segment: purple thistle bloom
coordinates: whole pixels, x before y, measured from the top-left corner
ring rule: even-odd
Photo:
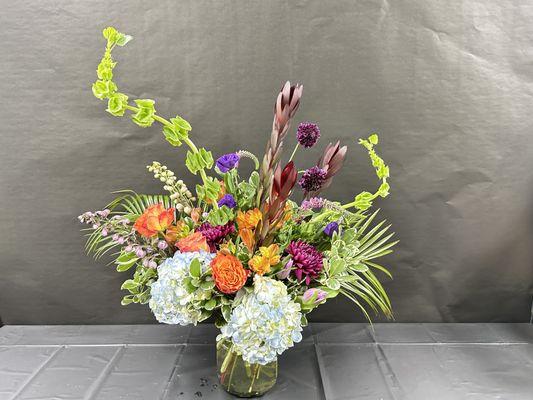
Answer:
[[[327,224],[323,231],[325,234],[331,237],[332,237],[334,232],[338,232],[339,230],[339,226],[338,222],[334,221]]]
[[[297,139],[300,145],[306,148],[310,148],[310,147],[314,146],[320,137],[320,130],[317,124],[309,122],[300,123],[297,129]]]
[[[216,165],[219,170],[223,173],[226,173],[232,169],[238,166],[238,163],[240,159],[240,156],[236,153],[230,153],[222,156],[216,160]]]
[[[216,246],[222,242],[226,236],[235,232],[235,228],[233,222],[229,222],[225,225],[221,225],[213,226],[209,223],[205,222],[196,230],[201,233],[206,238],[207,242],[210,247],[211,252],[216,252]]]
[[[314,304],[316,304],[320,303],[325,300],[327,296],[327,292],[323,290],[316,288],[310,288],[304,292],[303,297],[302,295],[303,300],[307,302],[313,298],[313,296],[316,296],[314,300]]]
[[[306,286],[310,284],[312,279],[314,279],[318,277],[323,268],[323,254],[313,246],[301,240],[296,241],[292,241],[288,246],[286,250],[291,256],[292,260],[292,267],[295,275],[298,280],[301,280],[305,277]]]
[[[298,182],[299,184],[305,192],[312,192],[317,191],[321,189],[326,179],[327,171],[317,166],[308,169],[304,172],[302,176]]]
[[[323,207],[325,203],[325,199],[318,197],[313,197],[307,200],[304,200],[300,206],[301,209],[304,210],[319,209]]]
[[[231,194],[225,194],[218,202],[218,206],[221,207],[225,205],[226,206],[231,209],[236,207],[236,202],[234,198]]]

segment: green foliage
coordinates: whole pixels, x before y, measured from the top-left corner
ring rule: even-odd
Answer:
[[[210,211],[207,219],[210,224],[214,226],[219,225],[226,225],[229,221],[234,219],[234,214],[233,210],[224,205],[218,209],[214,209]]]
[[[249,177],[248,181],[242,181],[238,183],[236,192],[238,193],[236,198],[239,209],[246,210],[254,207],[255,205],[257,191],[259,184],[259,175],[257,171],[253,171]]]
[[[98,80],[92,85],[92,89],[94,96],[100,99],[104,99],[109,97],[113,95],[117,90],[116,84],[111,81],[107,80],[106,81],[102,80]]]
[[[365,191],[358,194],[350,205],[362,211],[369,209],[373,204],[373,202],[378,196],[383,198],[389,195],[390,187],[386,180],[389,176],[389,168],[380,156],[374,151],[374,146],[378,144],[379,139],[377,134],[372,134],[367,140],[363,139],[358,140],[360,144],[367,149],[372,164],[375,169],[377,176],[382,182],[377,191],[373,194]]]
[[[190,172],[195,175],[200,171],[206,169],[211,169],[214,162],[213,157],[211,152],[203,148],[199,148],[196,152],[187,151],[186,165]]]
[[[121,304],[126,305],[133,303],[147,304],[150,298],[150,286],[157,278],[157,270],[153,268],[147,268],[138,263],[137,262],[135,272],[132,278],[125,281],[120,288],[123,290],[127,290],[130,294],[123,297]]]
[[[154,120],[155,110],[154,104],[155,104],[154,100],[148,99],[138,99],[134,101],[138,107],[138,109],[135,113],[131,115],[132,121],[141,127],[149,127],[153,124]]]
[[[363,218],[355,225],[333,235],[330,250],[324,252],[326,256],[324,266],[325,275],[320,282],[332,291],[337,291],[352,300],[363,312],[370,322],[370,317],[367,307],[376,312],[381,311],[388,317],[392,317],[392,311],[390,301],[382,285],[372,270],[378,270],[390,277],[390,273],[383,267],[370,260],[389,254],[397,241],[389,241],[395,233],[388,233],[390,225],[385,225],[385,220],[371,226],[379,210],[368,217]]]
[[[163,133],[166,139],[171,145],[176,146],[181,146],[183,140],[188,139],[188,135],[192,128],[190,124],[186,120],[179,116],[176,116],[176,118],[170,118],[171,125],[163,125]]]
[[[128,105],[128,96],[124,94],[120,93],[116,93],[109,97],[108,102],[108,107],[106,111],[115,116],[123,116],[125,112]]]
[[[206,200],[216,201],[219,192],[221,187],[219,181],[211,177],[207,177],[204,181],[204,185],[196,185],[196,190],[198,198],[201,200],[208,201]]]

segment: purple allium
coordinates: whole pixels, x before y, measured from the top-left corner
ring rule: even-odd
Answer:
[[[229,222],[225,225],[221,225],[213,226],[209,223],[205,222],[196,230],[201,233],[206,238],[207,242],[210,247],[211,252],[216,252],[216,245],[220,244],[226,236],[235,232],[235,228],[233,222]]]
[[[322,303],[321,302],[325,300],[327,296],[327,292],[323,290],[316,288],[311,288],[307,290],[304,293],[302,297],[304,301],[307,301],[311,300],[315,295],[314,304]]]
[[[313,246],[301,240],[293,241],[286,248],[287,253],[291,255],[292,261],[292,268],[297,279],[302,280],[305,276],[305,282],[308,286],[313,278],[314,279],[318,277],[323,268],[323,254]]]
[[[216,165],[219,170],[223,173],[225,173],[238,166],[238,163],[240,159],[240,156],[236,153],[230,153],[222,156],[216,160]]]
[[[303,122],[298,125],[297,131],[297,139],[300,145],[306,148],[310,148],[310,147],[314,146],[320,137],[320,130],[317,124],[309,122]]]
[[[325,199],[318,197],[313,197],[307,200],[304,200],[300,206],[301,209],[304,210],[319,209],[323,207],[325,203]]]
[[[218,202],[218,206],[221,207],[225,205],[226,206],[231,209],[236,207],[236,202],[234,198],[231,194],[225,194]]]
[[[317,191],[321,189],[325,181],[328,172],[315,165],[314,167],[308,169],[304,172],[302,176],[298,182],[299,184],[305,192],[312,192]]]
[[[325,234],[331,237],[333,236],[334,232],[338,232],[339,230],[339,226],[338,222],[334,221],[327,224],[323,231]]]

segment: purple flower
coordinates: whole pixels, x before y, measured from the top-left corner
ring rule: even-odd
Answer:
[[[297,139],[300,145],[306,148],[310,148],[310,147],[314,146],[320,137],[320,130],[317,124],[309,122],[300,123],[297,129]]]
[[[226,236],[235,232],[235,228],[233,222],[229,222],[225,225],[221,225],[213,226],[209,223],[205,222],[196,230],[201,233],[206,238],[207,242],[210,247],[211,252],[216,252],[216,246],[222,242]]]
[[[325,234],[331,237],[332,237],[334,232],[338,232],[339,230],[339,226],[338,222],[334,221],[327,224],[323,231]]]
[[[293,261],[291,258],[285,265],[276,275],[279,280],[283,280],[287,278],[290,274],[293,263]]]
[[[301,240],[296,241],[292,241],[287,247],[286,252],[291,255],[292,262],[292,267],[295,275],[298,280],[302,280],[305,276],[305,282],[308,286],[313,278],[314,279],[318,277],[323,268],[323,254],[313,246]]]
[[[314,304],[318,304],[325,300],[327,296],[327,292],[323,290],[316,288],[311,288],[307,290],[304,293],[302,297],[305,302],[306,302],[310,301],[314,296]]]
[[[305,192],[312,192],[317,191],[321,189],[326,179],[327,171],[317,166],[308,169],[304,172],[302,176],[298,182],[299,184]]]
[[[226,206],[231,209],[237,206],[236,202],[234,198],[231,194],[225,194],[218,202],[218,206],[221,207],[225,205]]]
[[[157,243],[157,247],[161,250],[165,250],[168,246],[167,242],[166,242],[162,240]]]
[[[323,207],[325,203],[325,199],[318,197],[313,197],[307,200],[304,200],[300,206],[301,209],[304,210],[319,209]]]
[[[223,173],[225,173],[238,166],[238,163],[240,159],[240,156],[236,153],[230,153],[222,156],[216,160],[216,165],[219,170]]]

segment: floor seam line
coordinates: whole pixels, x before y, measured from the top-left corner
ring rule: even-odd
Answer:
[[[120,346],[115,352],[109,361],[103,369],[99,375],[94,381],[88,389],[87,394],[82,398],[85,400],[90,400],[94,398],[100,390],[102,386],[106,379],[109,375],[110,370],[115,366],[117,362],[122,356],[125,350],[125,346]]]
[[[24,383],[13,395],[10,399],[11,400],[15,400],[35,378],[41,371],[45,369],[47,365],[51,362],[62,349],[64,349],[64,346],[60,346],[62,347],[57,348],[37,369]]]

